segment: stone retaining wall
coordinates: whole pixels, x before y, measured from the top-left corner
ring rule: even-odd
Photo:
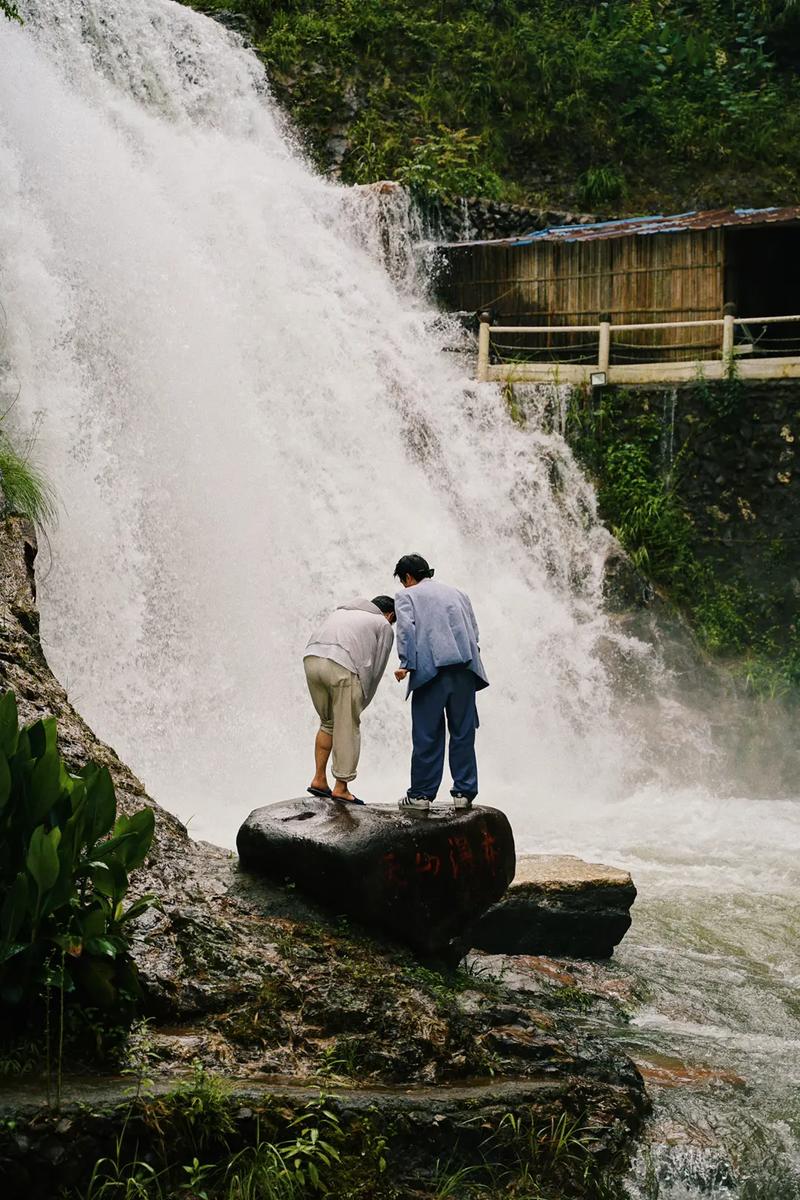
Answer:
[[[431,207],[428,216],[437,241],[483,240],[513,237],[554,226],[590,224],[599,219],[591,214],[532,208],[479,198],[464,198],[450,202],[441,201]]]

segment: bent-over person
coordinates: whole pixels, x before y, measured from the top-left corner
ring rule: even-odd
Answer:
[[[338,799],[358,804],[364,802],[353,795],[348,785],[356,776],[360,753],[360,716],[373,698],[385,670],[393,643],[394,601],[389,596],[377,596],[372,600],[357,598],[339,607],[326,619],[307,644],[304,655],[304,669],[311,698],[321,722],[314,745],[315,773],[307,791],[314,796]],[[334,788],[328,786],[327,769],[331,753]]]

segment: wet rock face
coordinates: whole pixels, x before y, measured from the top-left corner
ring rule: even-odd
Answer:
[[[451,202],[439,200],[431,214],[434,226],[438,227],[440,238],[445,241],[480,240],[520,236],[550,227],[591,224],[598,219],[596,215],[563,210],[555,211],[478,198],[464,198]]]
[[[504,897],[481,917],[473,930],[474,947],[494,953],[596,958],[609,958],[631,924],[630,909],[637,893],[629,873],[615,868],[587,863],[573,856],[542,856],[525,856],[520,860],[514,882]]]
[[[260,808],[251,813],[239,831],[237,845],[242,866],[277,881],[290,880],[304,893],[338,913],[345,913],[426,955],[445,953],[458,944],[472,922],[502,896],[515,873],[515,854],[512,830],[503,812],[478,806],[461,814],[449,811],[413,814],[306,797]]]

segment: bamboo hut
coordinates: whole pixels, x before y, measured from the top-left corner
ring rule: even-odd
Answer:
[[[637,218],[550,228],[509,239],[450,243],[440,246],[443,263],[439,293],[448,309],[467,315],[490,311],[493,323],[502,326],[548,326],[548,333],[499,336],[493,343],[494,361],[550,358],[566,362],[589,361],[595,352],[594,342],[577,332],[559,333],[559,326],[591,326],[606,320],[615,325],[708,320],[721,317],[726,304],[735,306],[736,317],[788,315],[800,311],[797,280],[800,257],[800,207],[758,209],[734,209]],[[712,358],[719,355],[719,334],[704,327],[632,332],[614,339],[613,361],[619,364],[645,361],[664,362]],[[770,352],[800,353],[800,328],[792,323],[736,334],[760,339],[763,350]]]

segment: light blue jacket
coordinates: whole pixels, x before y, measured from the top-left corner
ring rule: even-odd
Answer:
[[[478,678],[478,690],[489,685],[480,656],[478,627],[470,600],[464,592],[430,579],[424,579],[414,586],[400,591],[395,595],[396,641],[401,666],[410,670],[408,693],[431,681],[441,667],[461,664],[468,666]]]

